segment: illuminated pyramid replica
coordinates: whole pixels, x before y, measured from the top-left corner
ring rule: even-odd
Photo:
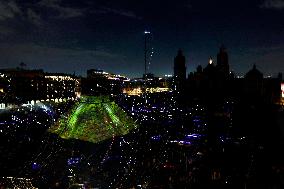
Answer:
[[[76,139],[96,143],[106,140],[115,136],[120,136],[128,134],[129,132],[137,127],[137,125],[133,119],[127,115],[127,113],[122,109],[114,102],[110,100],[107,96],[86,96],[81,98],[80,102],[74,105],[71,111],[66,115],[61,117],[56,124],[49,129],[50,132],[57,134],[64,139]]]

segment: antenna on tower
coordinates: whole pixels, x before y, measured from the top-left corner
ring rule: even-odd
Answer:
[[[149,49],[148,48],[149,36],[150,38],[151,32],[146,30],[144,32],[145,41],[144,44],[144,76],[146,80],[147,74],[147,67],[148,57],[148,53]],[[149,67],[148,68],[149,70]]]
[[[144,91],[146,96],[147,86],[147,67],[149,71],[149,68],[150,62],[152,58],[153,54],[153,48],[151,48],[151,51],[149,51],[149,40],[151,36],[151,32],[147,30],[145,30],[144,33],[144,41],[145,39],[144,44]],[[147,99],[145,95],[146,102],[147,104]],[[150,52],[150,54],[148,53]],[[148,56],[150,55],[150,57]]]

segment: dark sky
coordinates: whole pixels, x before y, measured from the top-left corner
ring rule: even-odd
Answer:
[[[284,72],[284,0],[173,0],[27,0],[0,0],[0,68],[8,68],[17,67],[21,61],[25,62],[29,69],[43,69],[49,72],[64,72],[71,73],[75,71],[77,75],[86,75],[86,70],[92,68],[99,68],[109,72],[121,73],[131,77],[142,75],[144,64],[144,29],[152,31],[152,36],[148,44],[155,49],[149,70],[157,75],[172,74],[173,59],[178,49],[182,48],[187,59],[187,72],[193,71],[199,65],[205,66],[211,55],[214,60],[221,44],[225,45],[229,54],[231,69],[239,75],[243,75],[255,64],[266,75],[275,75],[279,72]]]

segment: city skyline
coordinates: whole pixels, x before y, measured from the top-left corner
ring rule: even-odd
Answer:
[[[0,188],[14,188],[23,189],[52,188],[56,189],[87,188],[185,188],[195,189],[206,188],[248,188],[267,189],[284,188],[284,78],[284,27],[282,19],[284,15],[284,0],[174,0],[138,0],[0,0]]]
[[[0,2],[0,58],[1,68],[8,68],[17,67],[22,61],[31,69],[43,69],[48,72],[62,72],[85,76],[88,69],[96,68],[110,72],[122,74],[132,77],[141,77],[144,71],[144,31],[149,30],[153,34],[152,39],[149,43],[154,49],[153,57],[149,71],[159,76],[173,73],[173,61],[178,49],[182,48],[186,59],[187,73],[194,71],[198,65],[205,66],[211,56],[216,64],[216,55],[222,43],[228,50],[230,68],[239,75],[244,75],[255,63],[258,69],[266,75],[276,76],[279,72],[284,72],[283,57],[284,47],[281,43],[284,35],[283,25],[280,18],[284,13],[284,1],[278,0],[250,1],[238,1],[228,2],[221,0],[217,2],[202,1],[204,2],[182,0],[178,2],[170,1],[165,2],[155,1],[132,2],[128,0],[120,1],[89,1],[85,0],[78,2],[74,1],[52,0],[30,1],[10,1]]]

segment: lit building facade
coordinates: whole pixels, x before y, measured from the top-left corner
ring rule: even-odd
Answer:
[[[33,104],[40,101],[50,101],[59,102],[65,100],[75,99],[76,97],[80,96],[80,79],[72,75],[57,73],[46,73],[42,70],[29,70],[17,68],[15,69],[4,69],[0,70],[0,105],[3,110],[6,104],[14,104],[29,103]]]
[[[83,94],[92,95],[105,94],[109,94],[113,96],[115,96],[122,93],[122,89],[123,87],[129,80],[128,78],[122,75],[109,73],[102,70],[94,69],[89,69],[91,70],[87,70],[87,78],[82,78],[82,92]]]
[[[281,86],[281,105],[284,105],[284,84],[282,81]]]
[[[46,88],[46,100],[57,101],[55,102],[66,100],[74,99],[78,97],[80,97],[81,93],[80,92],[80,79],[73,75],[66,74],[60,73],[47,73],[45,74]]]
[[[124,86],[123,87],[123,93],[130,96],[139,96],[145,93],[156,93],[167,92],[171,91],[170,87],[172,82],[172,76],[170,75],[165,75],[165,77],[155,77],[154,74],[147,74],[147,77],[140,78],[136,78],[129,80],[131,81],[126,82]],[[147,84],[145,89],[145,79],[147,80],[146,82]]]
[[[45,81],[44,74],[43,70],[27,70],[16,68],[18,69],[4,69],[0,70],[1,76],[4,76],[0,79],[2,79],[2,88],[4,95],[5,96],[1,99],[5,102],[13,102],[22,103],[34,100],[38,100],[39,99],[41,100],[45,98]]]

